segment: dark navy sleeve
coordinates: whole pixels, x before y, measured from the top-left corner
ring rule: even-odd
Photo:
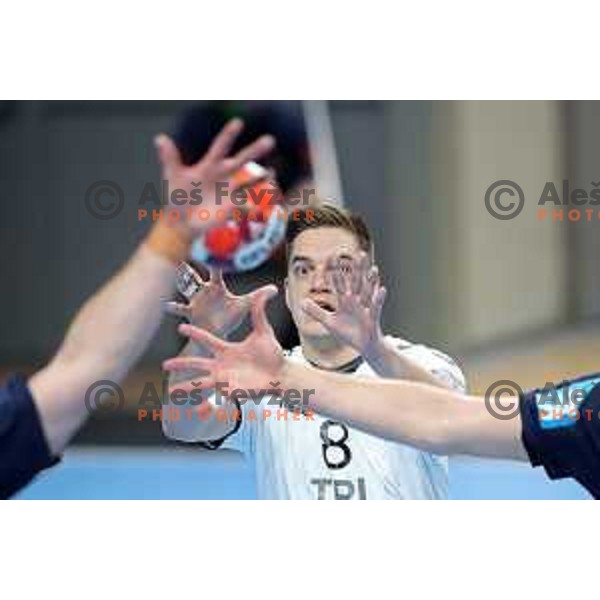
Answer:
[[[521,400],[522,440],[533,467],[542,466],[551,479],[573,478],[586,488],[596,499],[600,499],[600,374],[563,383],[557,388],[554,401],[549,401],[549,396],[544,396],[543,390],[534,390],[523,395]],[[564,399],[574,396],[575,390],[585,390],[584,399],[573,404]]]
[[[20,376],[13,376],[5,387],[0,387],[0,498],[4,499],[9,497],[27,484],[38,472],[55,464],[59,461],[52,456],[45,437],[37,410],[25,379]]]

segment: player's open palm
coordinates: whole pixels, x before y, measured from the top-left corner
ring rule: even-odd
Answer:
[[[186,318],[194,326],[208,331],[220,337],[225,337],[240,326],[245,317],[249,314],[253,300],[268,291],[269,295],[277,293],[277,288],[273,285],[264,286],[244,295],[235,295],[226,286],[221,269],[209,267],[209,278],[206,280],[187,263],[181,263],[177,269],[177,287],[179,292],[187,298],[187,304],[176,302],[167,302],[164,309],[169,313]]]
[[[277,293],[273,286],[267,286],[253,296],[251,306],[253,330],[243,342],[227,342],[202,329],[189,325],[180,325],[179,329],[180,333],[201,344],[211,352],[213,358],[204,358],[189,356],[183,356],[170,359],[163,363],[163,369],[172,372],[195,370],[199,376],[192,381],[176,383],[176,389],[190,391],[197,388],[200,381],[203,389],[214,388],[217,382],[226,383],[229,389],[271,389],[284,363],[283,352],[267,319],[265,311],[266,302]]]
[[[226,190],[231,194],[236,188],[254,183],[250,177],[242,181],[233,176],[247,162],[258,160],[269,152],[275,144],[274,137],[266,135],[260,137],[231,157],[229,155],[236,140],[243,128],[243,122],[239,119],[232,119],[215,138],[206,154],[194,165],[185,165],[173,140],[164,134],[157,136],[155,143],[162,168],[162,176],[168,183],[170,196],[175,190],[183,190],[184,194],[180,193],[175,197],[168,199],[168,210],[181,210],[181,216],[193,233],[204,231],[211,220],[200,219],[197,214],[189,216],[188,211],[208,210],[212,216],[218,208],[230,208],[229,204],[224,198],[222,204],[217,204],[217,199],[220,195],[218,184],[226,184]],[[202,202],[198,204],[198,193]],[[256,180],[261,179],[264,175],[259,175]]]
[[[333,335],[342,342],[351,346],[363,355],[367,354],[370,348],[382,338],[381,321],[381,314],[386,295],[386,289],[381,285],[377,267],[371,264],[369,257],[363,252],[355,262],[348,269],[347,264],[335,258],[330,259],[329,268],[331,283],[336,295],[336,302],[333,310],[327,310],[311,299],[304,300],[303,307],[304,311],[318,321]]]

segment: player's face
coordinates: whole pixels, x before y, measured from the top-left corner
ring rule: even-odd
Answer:
[[[360,252],[359,244],[355,235],[345,229],[324,226],[304,231],[296,237],[292,245],[288,266],[288,276],[286,280],[286,302],[301,336],[320,337],[329,337],[330,335],[322,325],[303,311],[300,305],[304,299],[310,298],[326,310],[335,311],[337,307],[337,298],[331,283],[331,269],[341,269],[344,274],[349,275]]]

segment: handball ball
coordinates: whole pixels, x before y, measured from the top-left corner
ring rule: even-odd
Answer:
[[[286,228],[286,212],[283,205],[283,195],[272,182],[267,180],[268,171],[256,163],[249,162],[233,175],[233,181],[236,186],[245,189],[245,196],[240,205],[226,212],[221,211],[222,216],[194,241],[191,251],[192,260],[220,268],[225,272],[239,272],[251,270],[259,266],[269,259],[284,239]],[[259,181],[249,186],[245,184],[257,178],[262,177]]]

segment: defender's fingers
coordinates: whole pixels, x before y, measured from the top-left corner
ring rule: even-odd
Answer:
[[[236,164],[232,163],[234,172],[232,173],[228,165],[230,161],[234,161],[234,159],[228,159],[222,162],[224,174],[222,176],[225,180],[226,188],[225,201],[222,205],[226,208],[236,208],[231,201],[231,195],[238,190],[244,189],[246,200],[252,200],[254,191],[254,186],[260,182],[264,182],[266,174],[266,170],[256,163],[247,163],[245,169],[238,169]]]
[[[193,326],[189,324],[183,324],[179,326],[178,331],[183,335],[205,346],[214,353],[219,353],[225,351],[229,345],[219,338],[204,330]]]
[[[229,153],[234,144],[236,139],[243,129],[244,125],[242,120],[238,118],[234,118],[224,126],[214,140],[205,156],[209,161],[219,161],[226,157]]]
[[[154,138],[154,143],[158,154],[159,160],[163,168],[164,172],[168,177],[170,175],[175,171],[182,166],[180,154],[175,144],[171,138],[165,134],[160,134]]]
[[[249,162],[258,160],[270,152],[274,147],[276,142],[274,137],[270,135],[263,135],[252,143],[241,150],[233,157],[225,161],[225,167],[227,172],[231,174],[232,173]]]

